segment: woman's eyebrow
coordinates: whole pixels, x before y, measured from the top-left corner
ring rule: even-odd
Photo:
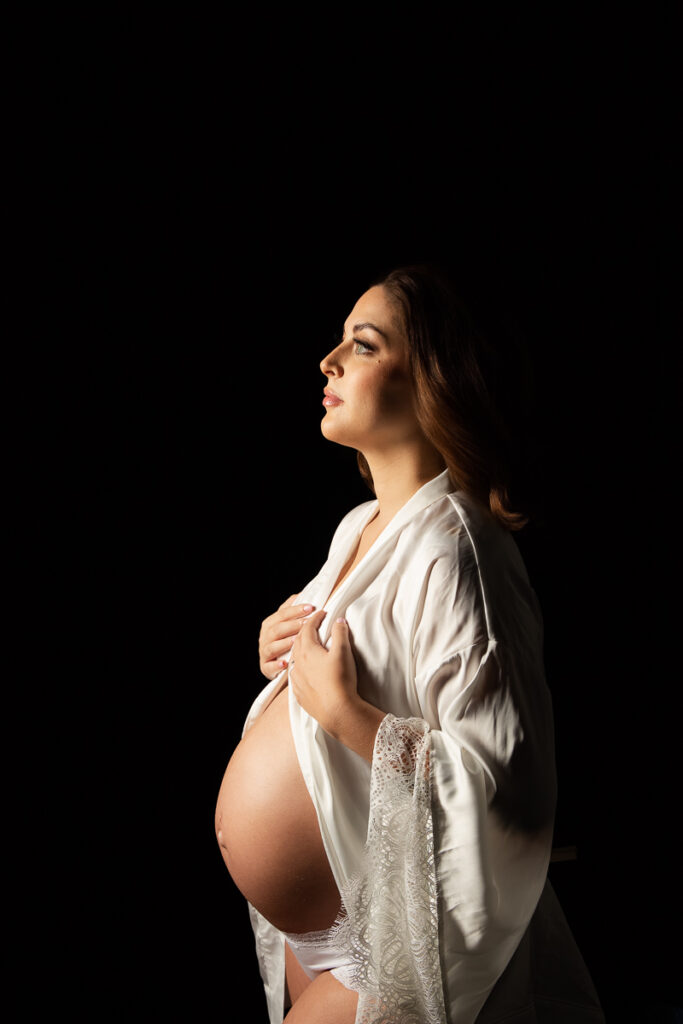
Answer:
[[[374,324],[370,322],[362,322],[354,325],[353,330],[358,331],[365,329],[371,329],[375,331],[381,335],[385,340],[388,340],[386,333]]]

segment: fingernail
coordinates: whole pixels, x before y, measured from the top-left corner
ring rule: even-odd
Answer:
[[[306,612],[310,612],[314,610],[314,606],[310,604],[307,604],[303,606],[303,611]]]
[[[337,624],[338,623],[345,624],[346,622],[345,618],[341,617],[340,617],[336,619]]]

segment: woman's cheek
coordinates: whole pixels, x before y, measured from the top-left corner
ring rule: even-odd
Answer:
[[[398,368],[384,374],[381,388],[379,389],[380,401],[379,412],[383,418],[406,427],[412,428],[417,422],[414,407],[413,391],[411,382],[407,377],[404,370]]]

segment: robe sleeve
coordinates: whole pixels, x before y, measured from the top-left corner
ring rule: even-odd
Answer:
[[[356,1024],[472,1024],[512,957],[529,924],[544,887],[551,848],[555,793],[550,700],[537,664],[486,635],[460,650],[438,652],[431,643],[426,649],[431,664],[417,664],[413,681],[424,717],[399,718],[389,713],[379,727],[373,752],[369,822],[363,866],[342,892],[347,948],[354,950],[354,986],[360,994]]]
[[[352,982],[359,996],[356,1024],[392,1023],[402,1024],[446,1024],[438,951],[438,916],[430,792],[431,780],[429,729],[421,718],[401,719],[387,713],[379,726],[373,753],[369,822],[363,866],[342,890],[341,944],[353,954]]]

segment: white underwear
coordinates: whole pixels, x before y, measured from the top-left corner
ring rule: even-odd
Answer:
[[[337,930],[334,925],[329,929],[300,934],[282,933],[300,965],[308,977],[313,980],[325,971],[328,971],[347,988],[353,989],[351,982],[353,963],[351,955],[341,950],[336,943]]]

